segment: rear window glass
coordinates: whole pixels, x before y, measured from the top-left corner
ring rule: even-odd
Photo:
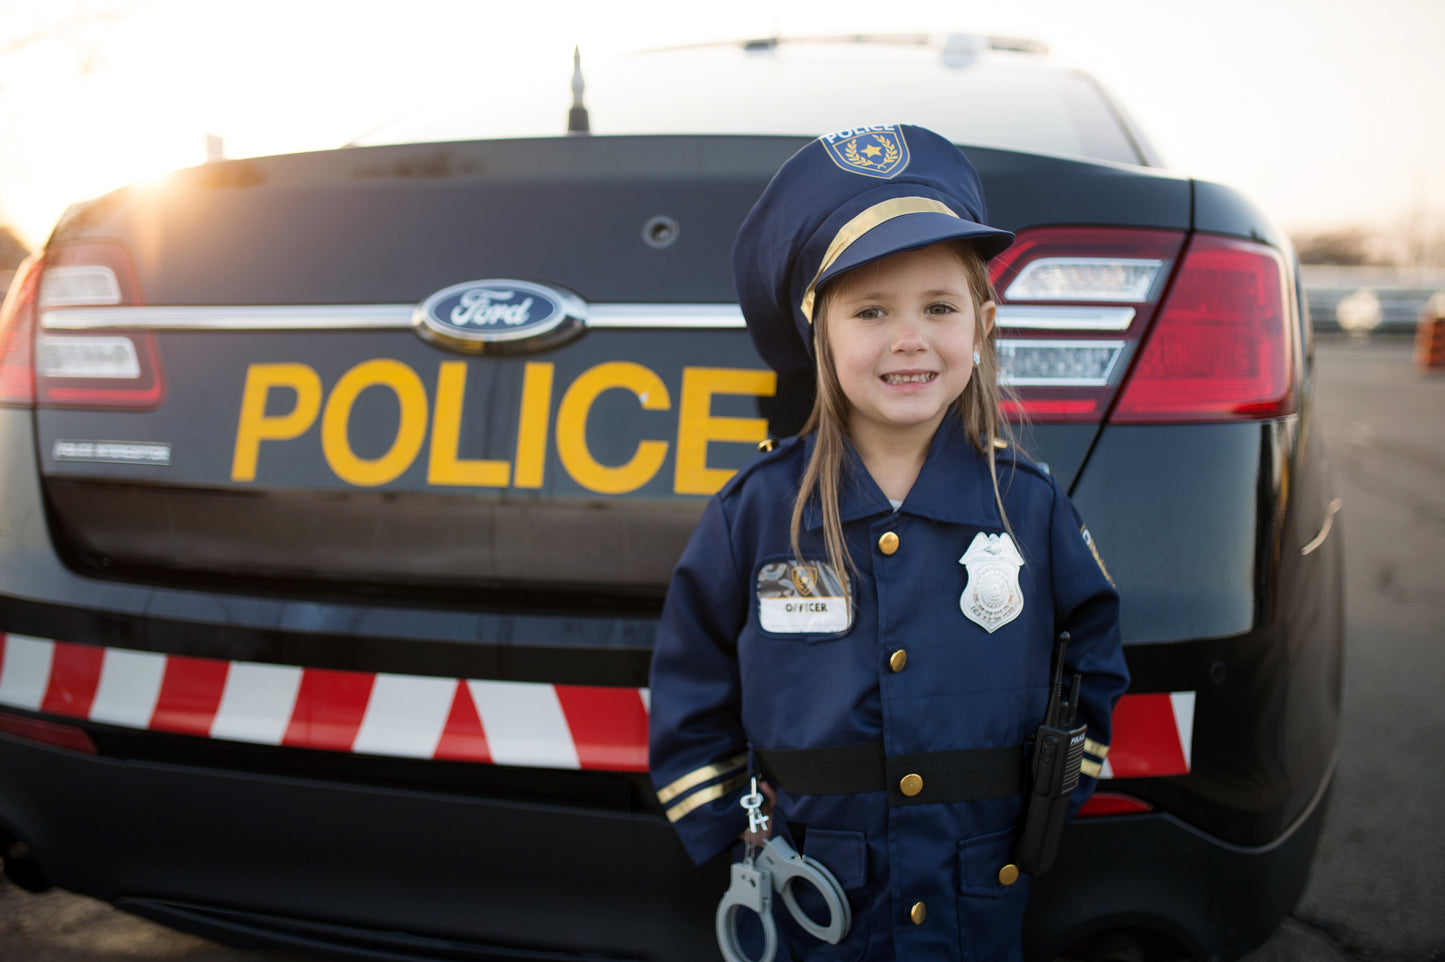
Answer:
[[[776,134],[809,136],[871,123],[911,123],[929,127],[962,144],[1044,152],[1134,164],[1145,162],[1133,140],[1092,79],[1035,55],[990,52],[958,67],[947,65],[939,49],[919,46],[820,44],[788,44],[751,52],[737,45],[632,55],[595,70],[584,64],[586,102],[592,134]],[[557,135],[564,131],[571,93],[561,84],[557,90],[466,91],[466,96],[436,101],[425,110],[372,131],[354,142],[363,145]]]

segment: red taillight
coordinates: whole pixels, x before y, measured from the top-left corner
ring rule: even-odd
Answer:
[[[1022,231],[1012,246],[992,263],[992,278],[1000,296],[998,352],[1002,379],[1019,398],[1005,412],[1037,422],[1101,422],[1120,386],[1136,343],[1151,321],[1161,293],[1175,265],[1186,235],[1178,231],[1107,228],[1053,227]]]
[[[39,283],[44,260],[40,255],[32,255],[21,264],[13,278],[11,286],[0,309],[0,404],[33,406],[35,396],[34,339]]]
[[[74,726],[22,717],[0,712],[0,733],[42,744],[93,755],[98,753],[92,738],[85,730]]]
[[[164,397],[164,382],[158,349],[151,333],[123,330],[124,320],[111,309],[137,306],[144,302],[127,249],[115,243],[94,242],[51,248],[37,296],[40,319],[34,353],[37,403],[42,407],[151,408],[159,404]]]
[[[1284,261],[1273,248],[1240,239],[1201,235],[1193,240],[1159,317],[1144,346],[1111,420],[1117,423],[1144,423],[1265,419],[1295,412],[1293,334]]]
[[[1077,818],[1084,818],[1146,813],[1154,810],[1152,805],[1136,798],[1118,793],[1096,792],[1086,801],[1077,814]]]

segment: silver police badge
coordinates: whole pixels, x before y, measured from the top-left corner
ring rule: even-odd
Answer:
[[[910,157],[907,143],[901,129],[896,125],[874,125],[839,131],[820,138],[830,156],[843,170],[889,180],[908,166]]]
[[[958,562],[966,566],[968,581],[960,599],[960,607],[964,615],[990,633],[1015,619],[1023,610],[1024,600],[1019,583],[1019,568],[1025,563],[1009,534],[986,534],[980,531]]]

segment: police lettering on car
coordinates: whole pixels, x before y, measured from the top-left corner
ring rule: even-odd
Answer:
[[[734,274],[746,322],[759,354],[782,376],[817,376],[818,397],[804,435],[781,440],[743,469],[710,501],[675,572],[660,623],[651,671],[651,765],[660,803],[696,863],[721,855],[752,829],[717,918],[724,955],[737,951],[731,922],[740,906],[771,914],[778,941],[796,958],[932,960],[1018,958],[1029,874],[1048,866],[1066,810],[1083,804],[1109,741],[1111,710],[1128,682],[1117,629],[1118,598],[1073,507],[1055,480],[1005,440],[986,259],[1010,244],[1012,234],[987,226],[978,174],[955,145],[923,128],[892,125],[853,128],[811,142],[783,165],[741,226],[734,249]],[[779,899],[762,897],[800,864],[826,871]],[[846,895],[847,927],[829,899],[836,890]]]

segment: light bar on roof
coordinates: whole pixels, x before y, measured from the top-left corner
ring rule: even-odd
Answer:
[[[1009,301],[1076,301],[1146,302],[1165,264],[1163,260],[1156,259],[1077,257],[1045,257],[1030,262],[1009,285],[1003,296]]]
[[[997,347],[1000,366],[1000,382],[1015,387],[1106,387],[1128,342],[1121,340],[1026,340],[1000,339]]]

